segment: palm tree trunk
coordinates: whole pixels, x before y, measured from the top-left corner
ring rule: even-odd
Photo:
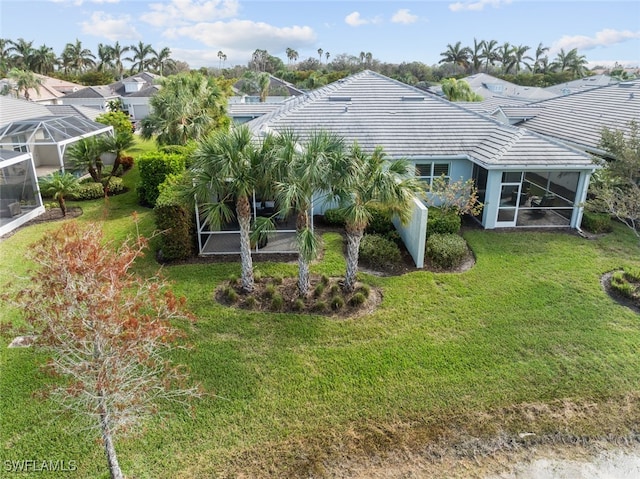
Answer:
[[[300,297],[306,297],[309,291],[310,287],[310,271],[309,262],[301,255],[299,255],[298,260],[299,273],[298,276],[298,289]]]
[[[353,229],[347,228],[347,264],[344,287],[345,292],[350,293],[354,291],[355,287],[357,273],[358,269],[359,247],[364,233],[364,229]]]
[[[58,196],[58,202],[63,216],[66,216],[67,211],[66,204],[66,203],[63,197],[62,196]]]
[[[247,196],[242,196],[237,199],[236,206],[237,213],[240,230],[240,245],[241,267],[241,287],[244,292],[249,293],[253,291],[254,287],[254,282],[252,262],[250,239],[251,208]]]

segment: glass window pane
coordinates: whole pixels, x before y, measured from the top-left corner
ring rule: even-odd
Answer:
[[[450,164],[447,163],[443,164],[434,164],[434,177],[438,177],[443,175],[448,177],[449,173],[449,165]]]
[[[522,173],[520,172],[503,172],[502,177],[502,182],[505,183],[519,183],[521,180]]]
[[[427,176],[431,176],[431,169],[432,163],[427,163],[429,164],[416,164],[417,174],[422,177]]]

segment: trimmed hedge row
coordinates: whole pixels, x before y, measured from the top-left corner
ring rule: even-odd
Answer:
[[[448,233],[443,234],[435,233],[428,237],[426,245],[426,256],[431,260],[432,264],[438,267],[447,269],[459,266],[466,257],[468,253],[468,249],[466,241],[460,235]]]
[[[359,251],[359,260],[372,266],[377,267],[387,267],[397,265],[401,260],[401,254],[398,245],[391,240],[381,235],[375,234],[365,234],[361,241]]]
[[[427,237],[428,237],[434,234],[457,234],[461,228],[461,216],[454,211],[446,212],[438,208],[432,207],[428,210],[427,233]]]
[[[610,215],[606,213],[599,213],[584,210],[581,226],[586,230],[592,233],[597,234],[611,232],[613,227]]]
[[[80,183],[78,190],[68,196],[68,200],[81,201],[98,199],[104,197],[104,191],[103,184],[90,181],[88,182]],[[109,196],[116,195],[122,193],[126,190],[122,178],[118,177],[111,177],[109,184]]]
[[[158,255],[162,261],[171,261],[190,258],[194,253],[195,249],[194,212],[179,196],[176,189],[170,184],[164,183],[160,189],[161,191],[156,201],[154,211],[156,227],[161,233],[159,238]]]
[[[137,192],[139,201],[142,205],[151,207],[155,206],[159,193],[159,187],[169,175],[177,175],[185,171],[186,160],[184,155],[178,154],[168,154],[158,151],[144,154],[137,158],[137,162],[140,175],[140,181],[137,188]]]

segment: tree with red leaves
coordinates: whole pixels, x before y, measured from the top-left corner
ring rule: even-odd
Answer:
[[[123,475],[118,462],[114,441],[117,434],[129,432],[146,416],[156,411],[158,401],[168,399],[182,402],[200,394],[196,387],[185,387],[186,374],[183,369],[173,366],[166,356],[166,352],[177,347],[178,332],[169,321],[191,319],[184,306],[184,299],[175,297],[165,281],[157,275],[144,279],[131,272],[134,260],[141,255],[147,243],[146,239],[127,240],[117,249],[112,241],[106,241],[99,225],[80,226],[77,222],[69,222],[37,243],[30,254],[31,258],[39,267],[32,273],[30,285],[16,296],[15,302],[23,311],[36,336],[34,345],[42,348],[52,356],[46,366],[53,373],[68,378],[64,385],[53,387],[52,396],[66,409],[74,413],[90,417],[101,435],[112,479],[123,479]]]

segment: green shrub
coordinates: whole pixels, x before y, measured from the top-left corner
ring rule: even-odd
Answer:
[[[284,299],[282,295],[278,293],[276,293],[273,297],[271,301],[271,309],[275,311],[279,311],[283,309],[284,303]]]
[[[274,298],[276,294],[276,289],[274,285],[275,284],[270,283],[265,286],[264,292],[264,296],[267,298]]]
[[[355,306],[359,306],[365,303],[366,299],[365,295],[361,292],[356,292],[350,299],[349,301],[350,305]]]
[[[611,218],[608,213],[600,213],[588,211],[585,210],[583,214],[582,222],[581,224],[582,228],[592,233],[597,234],[611,232],[613,229]]]
[[[399,232],[398,231],[394,229],[393,231],[390,231],[384,234],[383,236],[391,241],[392,241],[399,246],[403,246],[404,244]]]
[[[167,261],[185,259],[193,256],[195,249],[195,240],[194,211],[181,198],[176,188],[164,183],[161,188],[161,192],[156,201],[154,212],[156,227],[161,233],[158,248],[161,259]]]
[[[237,285],[239,282],[239,277],[235,274],[233,274],[228,277],[229,284],[233,285]]]
[[[340,288],[337,284],[333,284],[329,289],[329,295],[333,296],[334,295],[339,293],[340,292]]]
[[[246,299],[244,304],[246,308],[250,309],[254,309],[256,307],[257,303],[257,301],[255,297],[253,296],[248,296]]]
[[[443,268],[452,268],[460,265],[468,253],[466,241],[461,236],[454,234],[433,234],[428,237],[426,245],[426,255],[435,266]]]
[[[345,302],[343,297],[339,295],[336,295],[332,297],[330,301],[330,305],[333,310],[338,310],[344,307]]]
[[[121,156],[120,161],[120,166],[122,170],[122,173],[129,171],[134,165],[134,158],[131,156]]]
[[[614,272],[611,278],[611,287],[620,294],[626,297],[634,300],[640,297],[639,288],[640,288],[637,284],[640,280],[640,270],[636,269],[633,270],[625,267],[624,270]]]
[[[293,309],[296,311],[302,311],[305,307],[305,302],[301,298],[297,298],[293,304]]]
[[[82,201],[98,199],[104,197],[104,189],[102,183],[92,182],[88,182],[84,183],[81,183],[76,191],[68,195],[68,199],[78,201]]]
[[[360,286],[357,291],[364,295],[365,298],[368,298],[370,294],[370,288],[367,284]]]
[[[328,276],[325,274],[324,273],[321,277],[321,283],[326,286],[327,285],[329,284],[330,280],[329,276]]]
[[[624,275],[627,280],[630,281],[636,282],[640,282],[640,268],[636,268],[624,267]]]
[[[154,206],[159,195],[159,186],[164,182],[168,175],[179,175],[185,171],[185,159],[182,155],[174,154],[166,154],[158,151],[144,154],[137,159],[140,177],[140,181],[137,188],[138,199],[141,204],[145,206]]]
[[[283,282],[283,277],[279,274],[277,274],[272,277],[272,282],[277,285],[281,285]]]
[[[446,212],[438,208],[431,207],[428,211],[427,232],[427,238],[433,234],[456,234],[460,231],[461,225],[461,217],[456,212],[452,211]]]
[[[393,225],[389,211],[380,207],[369,206],[367,209],[371,215],[368,226],[365,228],[365,233],[372,234],[385,235],[395,230],[395,226]]]
[[[324,301],[320,300],[318,300],[318,301],[314,303],[313,308],[314,311],[319,312],[323,312],[327,310],[327,305]]]
[[[95,119],[95,122],[113,126],[115,132],[118,132],[122,134],[132,134],[132,124],[130,119],[128,115],[121,111],[110,111],[97,116]]]
[[[325,284],[321,283],[320,283],[316,285],[316,286],[313,294],[315,298],[321,297],[324,292],[325,288]]]
[[[383,236],[371,234],[365,234],[362,239],[359,250],[359,259],[363,262],[373,266],[387,267],[399,263],[401,259],[401,255],[400,250],[397,244]]]
[[[238,299],[238,294],[235,289],[231,287],[227,287],[224,294],[228,301],[235,303]]]
[[[335,226],[339,226],[343,227],[345,224],[344,213],[337,209],[329,209],[324,212],[324,220],[327,224]]]

